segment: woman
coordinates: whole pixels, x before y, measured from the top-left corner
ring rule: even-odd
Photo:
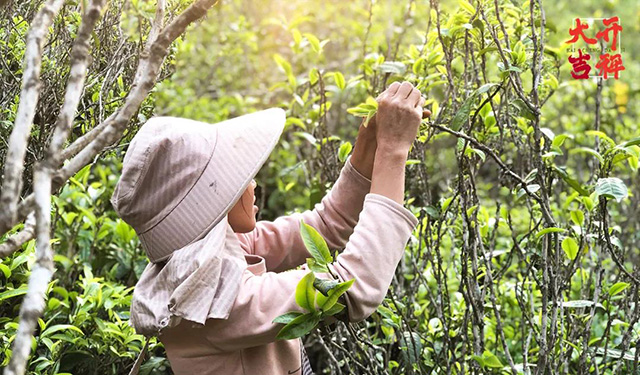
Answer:
[[[131,322],[138,332],[149,336],[157,334],[164,345],[175,374],[311,374],[301,340],[275,340],[282,324],[271,323],[277,316],[292,311],[304,311],[295,303],[295,288],[308,269],[292,270],[310,257],[299,234],[301,220],[317,229],[332,250],[345,248],[330,268],[343,281],[357,279],[345,295],[346,317],[354,323],[371,315],[383,300],[407,241],[418,221],[403,205],[405,165],[410,147],[417,134],[423,113],[424,97],[409,83],[394,83],[378,97],[378,112],[368,127],[361,126],[355,147],[333,188],[313,210],[281,217],[272,222],[255,220],[254,177],[277,142],[285,124],[283,111],[275,109],[255,113],[214,125],[167,117],[153,118],[144,125],[133,139],[124,159],[122,176],[111,200],[119,215],[136,230],[150,261],[134,291],[131,310]],[[331,277],[316,272],[317,277]]]

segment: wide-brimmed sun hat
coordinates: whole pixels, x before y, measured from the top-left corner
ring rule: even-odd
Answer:
[[[228,212],[240,197],[274,148],[284,128],[285,116],[283,109],[273,108],[214,124],[210,124],[177,117],[154,117],[147,121],[132,140],[124,159],[122,175],[111,198],[111,203],[120,217],[134,228],[150,261],[154,263],[165,260],[175,251],[204,237]]]
[[[148,336],[160,333],[163,328],[176,325],[183,319],[202,324],[209,318],[227,318],[236,296],[246,263],[240,244],[228,221],[227,214],[242,195],[277,143],[284,129],[285,114],[282,109],[272,108],[213,124],[175,117],[155,117],[148,120],[139,130],[131,142],[124,158],[121,177],[116,186],[111,201],[118,215],[134,228],[150,261],[135,287],[131,307],[131,322],[137,332]]]

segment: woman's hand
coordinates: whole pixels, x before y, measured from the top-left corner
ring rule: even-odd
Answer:
[[[378,97],[378,111],[375,117],[375,128],[376,138],[378,146],[388,150],[399,150],[407,153],[417,135],[418,131],[423,115],[431,115],[428,111],[423,112],[423,107],[425,99],[421,94],[419,90],[415,89],[411,83],[405,81],[402,84],[395,82]]]
[[[405,181],[405,167],[409,149],[417,134],[423,115],[430,115],[430,111],[423,111],[422,107],[425,101],[420,92],[407,82],[394,83],[377,98],[379,103],[376,118],[376,134],[377,146],[372,175],[372,183],[370,192],[388,197],[400,204],[403,204]]]
[[[378,145],[377,133],[379,112],[371,118],[366,127],[363,120],[359,128],[358,134],[351,160],[352,164],[356,170],[366,177],[370,179],[372,178],[374,160]],[[398,90],[402,85],[396,82],[378,96],[376,100],[380,103],[382,99],[391,99],[397,94]],[[426,118],[430,116],[432,112],[423,109],[421,113],[421,118]],[[384,146],[392,148],[396,146],[392,143],[387,142]],[[420,103],[420,109],[424,103],[424,98],[421,97]],[[383,114],[382,119],[389,118]],[[421,111],[417,107],[416,111]]]

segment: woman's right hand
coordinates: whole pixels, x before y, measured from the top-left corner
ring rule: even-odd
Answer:
[[[406,81],[401,84],[397,82],[392,83],[377,99],[378,103],[378,110],[375,117],[378,148],[389,150],[402,151],[408,151],[417,135],[420,124],[423,117],[423,107],[425,100],[420,91],[414,88],[412,84]],[[429,115],[428,111],[425,111],[425,115]]]

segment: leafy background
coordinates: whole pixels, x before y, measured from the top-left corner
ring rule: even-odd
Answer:
[[[398,79],[412,81],[428,98],[433,117],[423,125],[407,166],[407,205],[420,219],[384,304],[365,323],[322,328],[304,340],[317,373],[388,373],[639,374],[640,342],[638,180],[639,93],[640,55],[640,7],[634,0],[544,2],[545,50],[538,66],[530,22],[539,34],[542,17],[536,1],[532,18],[529,1],[505,0],[471,2],[379,1],[335,1],[227,0],[216,6],[204,20],[173,45],[161,79],[121,141],[77,174],[54,199],[53,223],[56,270],[29,364],[30,374],[126,374],[143,343],[127,323],[132,290],[147,261],[134,231],[117,217],[109,203],[129,140],[151,115],[176,115],[212,123],[274,105],[287,109],[286,132],[258,176],[260,220],[314,207],[335,180],[351,147],[361,119],[346,112]],[[143,0],[113,0],[93,37],[92,64],[71,140],[83,134],[114,111],[128,91],[155,3]],[[69,0],[51,30],[42,72],[44,85],[28,149],[26,177],[34,160],[41,157],[60,105],[68,71],[69,48],[80,21],[81,3]],[[573,80],[565,44],[574,18],[605,17],[620,16],[622,53],[625,69],[618,80]],[[17,105],[25,34],[40,1],[9,2],[0,8],[0,54],[1,58],[0,157],[4,156]],[[7,365],[19,308],[34,259],[34,241],[0,262],[0,364]],[[162,346],[154,341],[142,374],[171,374]],[[538,117],[518,98],[517,86],[530,98],[535,70],[540,75]],[[170,12],[185,8],[187,1],[168,1]],[[506,71],[502,51],[513,69]],[[497,49],[491,29],[502,44]],[[542,214],[546,208],[553,222]]]

